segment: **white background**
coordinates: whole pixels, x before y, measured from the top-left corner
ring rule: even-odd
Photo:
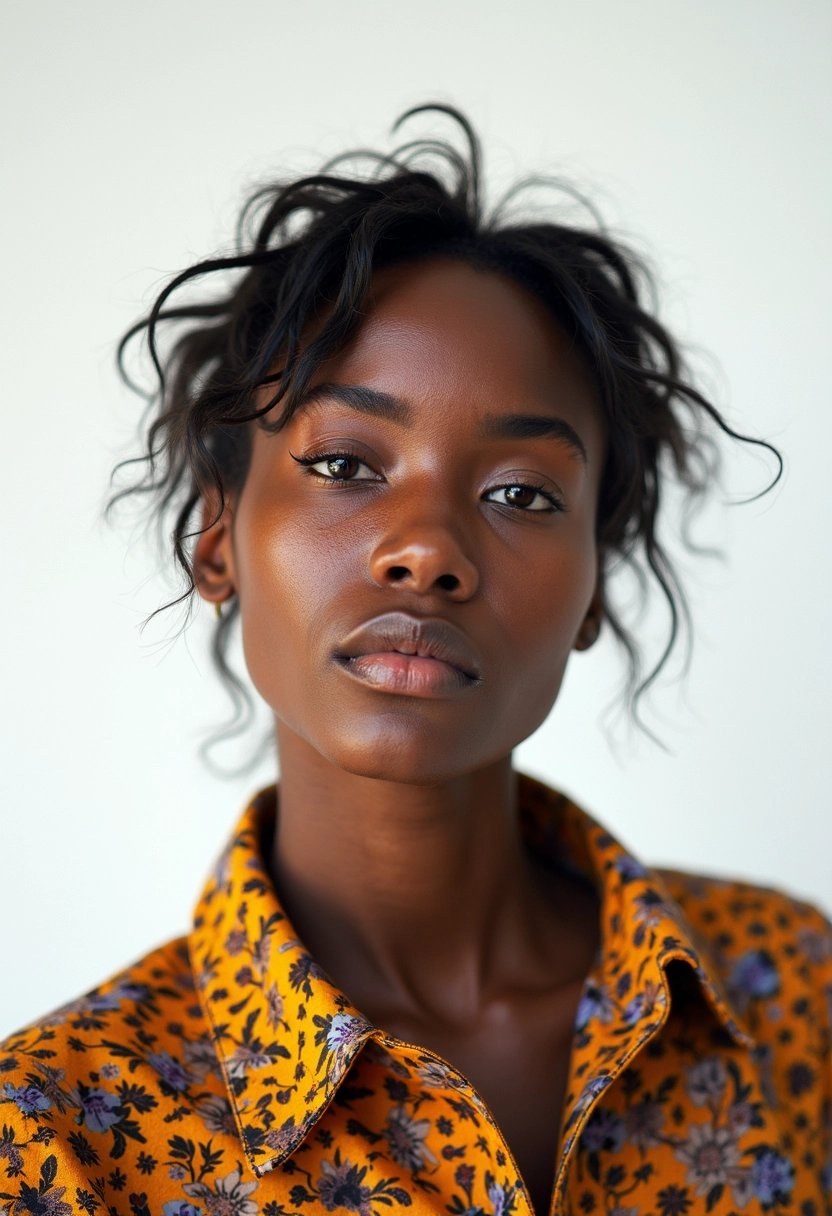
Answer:
[[[274,762],[226,781],[205,770],[195,749],[227,710],[206,654],[210,615],[202,606],[185,638],[170,643],[181,617],[159,618],[140,636],[141,619],[170,596],[155,558],[127,521],[109,530],[99,519],[112,463],[130,453],[140,406],[115,379],[113,344],[172,272],[228,242],[237,207],[252,184],[271,175],[312,171],[324,157],[355,146],[389,147],[388,130],[402,109],[431,99],[465,109],[483,138],[487,174],[495,192],[526,171],[561,173],[591,192],[614,229],[631,238],[659,266],[664,318],[699,352],[694,359],[733,424],[778,443],[788,468],[779,490],[751,506],[711,509],[704,535],[725,544],[728,561],[689,563],[699,640],[687,686],[665,688],[651,717],[670,752],[619,730],[612,748],[598,723],[622,671],[607,642],[574,661],[555,714],[516,754],[516,765],[565,788],[647,860],[752,878],[832,906],[829,764],[830,420],[829,326],[832,10],[826,0],[637,0],[380,3],[184,0],[4,5],[2,45],[2,433],[3,437],[2,830],[0,1033],[13,1028],[91,986],[162,940],[186,930],[201,880],[250,792],[274,778]],[[748,460],[730,462],[734,494],[760,487],[767,468]],[[407,126],[401,138],[452,130],[440,124]]]

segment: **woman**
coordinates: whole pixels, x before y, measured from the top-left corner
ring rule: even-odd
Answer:
[[[629,653],[633,703],[656,674],[639,675],[637,647],[608,595],[608,573],[621,560],[643,567],[671,605],[671,649],[684,602],[655,527],[669,467],[694,492],[712,481],[716,461],[702,422],[740,439],[686,379],[673,340],[641,304],[635,261],[603,235],[551,223],[514,224],[480,214],[478,144],[463,117],[450,110],[470,137],[469,162],[444,144],[416,146],[445,156],[451,182],[398,157],[376,159],[375,173],[358,178],[326,172],[259,195],[262,217],[248,249],[188,270],[161,293],[143,329],[159,376],[158,410],[148,432],[146,489],[175,514],[174,552],[193,590],[219,609],[214,658],[229,681],[224,647],[238,616],[250,678],[273,712],[281,781],[253,797],[199,900],[191,933],[156,950],[98,989],[5,1041],[1,1199],[10,1213],[242,1214],[432,1212],[821,1212],[828,1201],[831,1086],[829,1035],[832,935],[819,912],[768,889],[645,868],[578,806],[512,768],[512,750],[549,715],[572,652],[592,646],[605,622]],[[242,270],[223,298],[179,307],[170,296],[193,278]],[[166,356],[159,352],[160,325],[190,322]]]

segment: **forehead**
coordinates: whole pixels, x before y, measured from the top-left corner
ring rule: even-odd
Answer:
[[[350,343],[318,369],[314,380],[347,377],[385,381],[385,387],[417,402],[440,393],[449,406],[457,399],[465,402],[523,397],[559,405],[568,397],[590,408],[598,405],[591,373],[572,342],[540,300],[511,279],[448,257],[386,267],[375,273],[365,305],[363,323]]]

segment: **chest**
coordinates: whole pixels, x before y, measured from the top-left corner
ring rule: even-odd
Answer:
[[[467,1078],[490,1111],[528,1191],[537,1216],[547,1216],[560,1149],[560,1122],[569,1075],[575,1009],[580,995],[581,983],[574,983],[543,999],[517,1000],[502,1009],[496,1009],[482,1025],[467,1030],[464,1034],[432,1028],[428,1035],[405,1023],[387,1029],[408,1042],[419,1042],[444,1059]]]
[[[530,1038],[517,1047],[513,1060],[498,1060],[497,1053],[470,1064],[467,1073],[494,1116],[500,1132],[514,1159],[538,1216],[547,1216],[559,1155],[559,1129],[569,1070],[569,1042],[558,1045]]]

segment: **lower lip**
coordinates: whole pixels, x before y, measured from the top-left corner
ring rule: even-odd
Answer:
[[[400,695],[431,698],[458,694],[475,686],[477,681],[457,668],[443,661],[430,657],[405,655],[393,652],[384,652],[339,659],[342,669],[363,683]]]

